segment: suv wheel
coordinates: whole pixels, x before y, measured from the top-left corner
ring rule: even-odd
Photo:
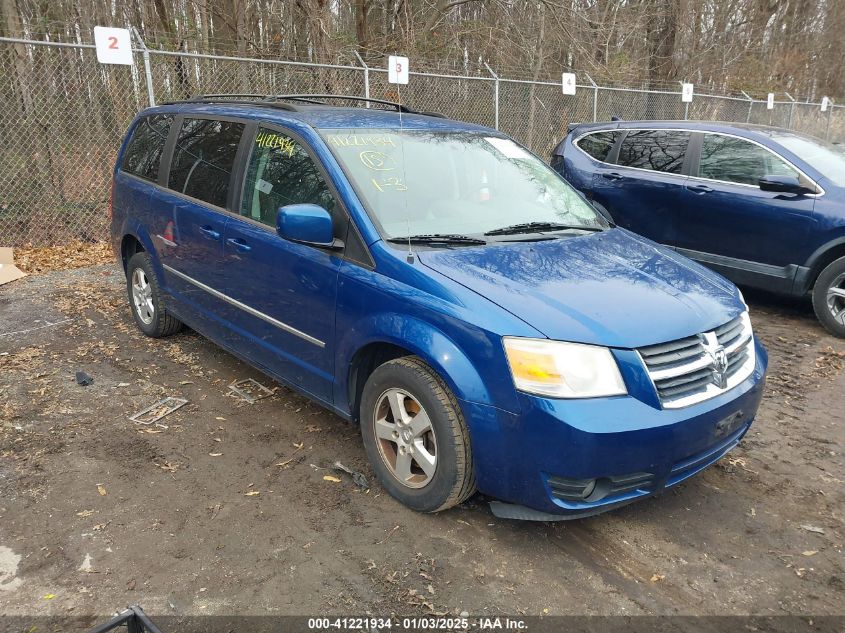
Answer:
[[[816,315],[825,328],[836,336],[845,338],[845,256],[828,265],[820,274],[813,289],[813,304]]]
[[[415,511],[434,512],[446,509],[464,501],[475,491],[475,478],[468,432],[456,399],[442,379],[418,357],[404,357],[387,362],[376,369],[367,380],[361,399],[361,430],[365,449],[379,481],[392,496]]]
[[[140,330],[148,336],[156,338],[168,336],[177,332],[182,328],[182,323],[168,313],[154,273],[149,255],[145,252],[139,252],[132,256],[127,266],[127,292],[134,319]]]

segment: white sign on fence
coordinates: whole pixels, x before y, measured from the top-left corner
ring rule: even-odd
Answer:
[[[827,111],[827,110],[829,106],[829,98],[825,96],[825,97],[822,98],[821,105],[821,111],[823,112]]]
[[[682,83],[682,102],[688,103],[693,101],[694,85],[691,83]]]
[[[409,78],[409,61],[407,57],[397,56],[389,56],[388,67],[388,82],[396,84],[408,84]]]
[[[576,75],[573,73],[562,73],[562,91],[564,95],[576,95]]]
[[[94,29],[94,37],[95,41],[97,58],[100,63],[129,65],[133,65],[133,58],[130,33],[128,29],[96,26]]]
[[[767,100],[767,109],[769,110],[773,110],[774,108],[774,97],[775,97],[774,93],[768,93]]]

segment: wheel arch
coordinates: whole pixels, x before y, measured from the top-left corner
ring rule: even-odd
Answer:
[[[817,249],[810,257],[807,262],[806,266],[809,270],[802,293],[810,290],[814,287],[817,280],[822,271],[831,263],[842,257],[845,257],[845,235],[839,237],[829,241]]]
[[[351,334],[338,347],[337,371],[338,396],[340,408],[348,411],[353,420],[358,420],[361,395],[364,385],[374,369],[385,362],[403,356],[418,356],[440,376],[458,399],[487,404],[493,404],[490,391],[473,363],[458,345],[437,328],[416,318],[393,314],[373,317],[366,326],[353,328],[349,332],[368,330],[368,336],[352,345]]]

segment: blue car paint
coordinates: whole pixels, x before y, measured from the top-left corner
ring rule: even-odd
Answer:
[[[694,262],[620,228],[545,242],[512,243],[444,250],[415,249],[409,260],[407,246],[387,244],[382,238],[317,129],[390,128],[479,131],[498,136],[494,130],[440,118],[386,112],[346,108],[317,108],[293,112],[258,107],[175,104],[146,110],[138,116],[159,113],[238,117],[295,133],[317,157],[367,247],[372,266],[350,261],[337,253],[287,241],[234,215],[174,194],[115,169],[112,240],[119,257],[125,238],[136,237],[152,257],[154,269],[174,315],[235,355],[348,419],[357,419],[355,395],[349,384],[356,359],[369,345],[391,343],[423,358],[446,382],[458,400],[469,429],[479,490],[493,497],[552,513],[575,516],[630,500],[613,497],[595,504],[568,504],[551,498],[546,480],[549,476],[598,477],[648,469],[657,478],[655,487],[629,498],[658,492],[670,481],[671,466],[720,445],[713,429],[718,422],[741,411],[743,434],[756,413],[765,377],[766,355],[758,341],[755,371],[737,387],[710,400],[680,410],[664,410],[634,348],[696,334],[732,320],[746,308],[735,286]],[[515,390],[502,346],[502,336],[545,338],[610,346],[630,394],[611,398],[561,400],[530,396]],[[310,342],[255,316],[178,276],[187,266],[204,285],[301,331],[321,343]]]
[[[820,264],[845,255],[845,187],[836,184],[778,141],[776,135],[797,133],[760,126],[694,121],[621,121],[575,126],[553,152],[552,162],[556,170],[581,192],[608,210],[618,224],[652,240],[678,249],[738,283],[800,297],[809,291],[822,268]],[[695,135],[710,132],[727,134],[751,140],[779,154],[801,170],[824,191],[823,195],[783,195],[748,186],[698,179],[685,168],[682,174],[669,174],[625,167],[596,160],[577,148],[575,141],[589,132],[632,129],[684,129]]]

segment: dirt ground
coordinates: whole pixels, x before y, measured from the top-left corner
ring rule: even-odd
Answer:
[[[399,505],[374,482],[356,428],[276,384],[191,331],[161,341],[144,338],[135,328],[125,299],[122,273],[112,264],[31,276],[0,288],[0,615],[104,615],[130,604],[141,604],[149,614],[498,614],[844,614],[845,594],[843,559],[843,440],[845,436],[845,342],[824,334],[807,304],[747,293],[756,329],[770,352],[768,391],[756,422],[742,444],[714,467],[665,494],[598,517],[571,522],[527,523],[495,519],[481,496],[439,515],[419,515]],[[170,394],[191,402],[164,419],[167,429],[137,425],[126,416]],[[249,405],[228,393],[228,384],[249,376],[276,390],[274,395]],[[373,482],[369,491],[359,490],[348,476],[324,469],[337,460],[364,473]],[[93,376],[93,385],[79,386],[74,377],[78,370]]]

